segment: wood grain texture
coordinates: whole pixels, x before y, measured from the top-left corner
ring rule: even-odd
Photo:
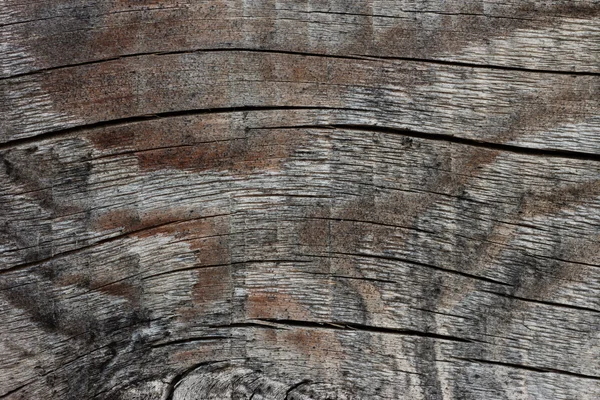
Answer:
[[[204,400],[229,399],[594,400],[600,398],[600,5],[598,1],[235,1],[3,1],[0,10],[0,399]]]

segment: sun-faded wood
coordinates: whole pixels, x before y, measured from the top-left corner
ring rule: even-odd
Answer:
[[[600,397],[600,141],[599,2],[534,1],[526,2],[217,2],[29,2],[6,1],[0,5],[1,54],[0,103],[0,399],[596,399]]]

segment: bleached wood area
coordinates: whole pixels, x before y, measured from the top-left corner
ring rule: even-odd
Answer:
[[[395,399],[420,400],[600,400],[600,1],[554,0],[459,1],[241,0],[197,1],[0,0],[0,399],[222,400]]]

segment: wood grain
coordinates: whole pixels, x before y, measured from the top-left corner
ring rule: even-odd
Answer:
[[[600,3],[594,1],[445,2],[441,1],[326,1],[100,2],[7,0],[0,5],[0,351],[0,399],[202,400],[207,399],[565,399],[596,400],[600,395]]]

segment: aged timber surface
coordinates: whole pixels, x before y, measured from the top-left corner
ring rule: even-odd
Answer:
[[[600,2],[595,0],[417,1],[274,1],[155,1],[3,0],[0,4],[0,399],[204,400],[219,399],[597,400],[600,396]]]

